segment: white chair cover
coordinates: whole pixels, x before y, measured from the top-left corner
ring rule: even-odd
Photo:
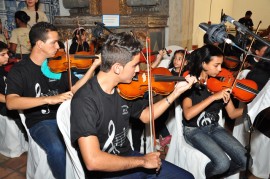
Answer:
[[[205,155],[198,150],[194,148],[188,144],[186,142],[183,135],[182,116],[182,110],[181,105],[175,102],[176,107],[175,110],[175,116],[170,120],[170,124],[167,125],[170,130],[172,137],[170,145],[168,152],[166,156],[166,160],[188,171],[193,174],[194,177],[200,179],[206,178],[205,173],[205,167],[208,162],[210,162],[210,159]],[[224,119],[221,116],[221,111],[220,113],[220,119],[223,119],[223,120],[219,120],[220,126],[224,126]],[[237,178],[239,179],[239,174],[234,175],[226,178],[234,179],[232,178]]]
[[[251,144],[251,155],[253,159],[253,164],[250,170],[256,177],[263,178],[269,178],[270,170],[270,155],[269,151],[270,147],[270,139],[260,132],[255,129],[255,132],[252,133]],[[253,123],[258,113],[270,106],[270,81],[268,81],[268,82],[265,86],[260,92],[253,100],[252,102],[248,104],[248,113],[252,122]],[[233,134],[243,145],[247,145],[248,143],[248,134],[243,123],[243,119],[239,119],[238,121],[237,119],[234,127]]]
[[[72,146],[70,136],[70,106],[71,100],[68,100],[63,103],[62,103],[58,109],[57,114],[57,123],[60,130],[63,136],[67,149],[67,154],[68,154],[66,158],[67,166],[67,171],[66,178],[74,179],[81,179],[85,178],[85,176],[83,168],[79,159],[78,154],[75,148]]]
[[[9,118],[6,116],[4,116],[0,115],[0,153],[5,156],[8,157],[12,158],[14,157],[18,157],[28,149],[28,144],[25,140],[24,136],[20,129],[18,127],[14,120]]]
[[[29,145],[27,159],[27,168],[26,175],[27,179],[37,179],[41,178],[48,179],[54,179],[53,175],[48,164],[47,160],[47,156],[45,152],[33,139],[30,134],[25,122],[25,117],[22,111],[19,111],[19,112],[21,119],[22,122],[26,130],[28,135],[28,139]]]

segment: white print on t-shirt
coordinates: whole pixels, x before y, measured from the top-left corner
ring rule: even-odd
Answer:
[[[201,113],[197,120],[197,126],[205,126],[211,124],[214,120],[214,116],[211,114],[204,111],[204,112]]]
[[[47,96],[53,96],[58,95],[58,90],[48,90],[48,92],[49,93],[45,94],[41,92],[41,87],[39,83],[36,83],[35,87],[36,97]],[[42,108],[41,113],[44,114],[48,114],[50,113],[50,109],[49,109],[48,105],[43,109]]]
[[[123,105],[122,107],[123,113],[122,111],[122,115],[124,115],[128,114],[128,105]]]
[[[6,76],[3,76],[3,78],[5,85],[5,95],[7,90],[7,86],[6,79],[7,79]]]
[[[123,130],[121,133],[115,135],[115,126],[112,120],[110,120],[108,128],[108,138],[103,147],[102,151],[107,151],[105,150],[109,149],[108,152],[109,153],[119,154],[121,152],[115,148],[117,147],[122,147],[126,139],[128,130],[127,131],[124,127]]]

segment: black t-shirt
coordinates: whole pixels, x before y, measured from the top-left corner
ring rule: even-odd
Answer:
[[[61,76],[60,80],[50,79],[45,76],[41,71],[41,66],[36,65],[30,58],[21,61],[15,64],[11,70],[8,75],[7,82],[7,94],[17,94],[22,97],[31,97],[52,96],[57,95],[67,91],[69,91],[68,74],[67,72],[63,72]],[[39,121],[51,119],[56,119],[56,113],[59,105],[44,105],[25,110],[24,111],[26,118],[26,124],[28,128],[30,128]],[[72,74],[72,82],[73,84],[79,79]]]
[[[6,91],[6,82],[7,72],[5,71],[3,66],[0,66],[0,93],[4,95],[5,95]],[[6,107],[5,103],[0,103],[0,114],[2,115],[6,115],[5,110],[6,112],[5,107],[6,109],[5,105]]]
[[[250,29],[251,30],[252,30],[251,27],[253,26],[253,22],[252,19],[247,19],[244,17],[242,18],[240,18],[238,22],[244,25]]]
[[[263,61],[259,61],[255,66],[247,75],[246,79],[248,79],[252,80],[256,82],[258,86],[258,90],[260,91],[265,85],[268,81],[270,77],[270,63]]]
[[[222,100],[218,100],[213,102],[199,114],[190,120],[186,120],[184,117],[183,124],[183,125],[191,127],[199,127],[209,125],[213,123],[217,123],[219,119],[219,114],[221,107],[222,109],[223,102]],[[212,95],[207,89],[204,85],[201,90],[197,89],[194,87],[185,94],[186,96],[192,100],[192,104],[193,106],[199,103],[205,99]]]
[[[120,97],[116,89],[113,94],[108,94],[103,91],[98,82],[96,76],[90,80],[82,87],[78,90],[72,99],[71,104],[71,139],[72,143],[76,142],[78,138],[83,137],[92,136],[90,135],[97,136],[99,141],[101,150],[112,154],[121,155],[127,155],[131,150],[130,144],[127,138],[128,131],[129,127],[129,121],[130,117],[137,119],[140,117],[141,113],[148,105],[148,101],[143,99],[132,101],[128,101]]]

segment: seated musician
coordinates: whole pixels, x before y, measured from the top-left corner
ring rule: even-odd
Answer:
[[[58,39],[59,41],[59,36],[56,27],[49,23],[45,22],[39,22],[32,27],[29,34],[32,50],[28,59],[19,62],[14,65],[9,73],[7,81],[7,92],[6,101],[8,109],[19,110],[23,110],[26,120],[26,124],[31,136],[38,145],[45,150],[50,168],[55,178],[64,179],[66,172],[66,152],[65,145],[56,122],[56,113],[58,108],[61,103],[68,99],[71,99],[73,95],[92,75],[94,70],[100,64],[100,60],[96,60],[83,78],[79,80],[71,73],[72,84],[69,84],[69,77],[67,72],[60,73],[59,78],[49,78],[44,75],[41,70],[41,65],[45,59],[53,57],[59,48]]]
[[[270,77],[270,60],[269,62],[270,56],[270,47],[268,47],[265,51],[263,56],[262,54],[263,59],[262,57],[259,62],[258,61],[252,70],[247,74],[246,79],[248,79],[252,80],[256,82],[258,86],[258,90],[260,91],[265,85],[268,81]]]
[[[218,125],[219,117],[219,112],[224,106],[231,120],[242,115],[243,109],[239,108],[235,108],[230,96],[230,89],[224,89],[219,92],[212,94],[207,88],[205,83],[200,89],[193,87],[189,90],[183,100],[182,104],[184,120],[183,121],[184,128],[183,129],[185,140],[192,146],[200,151],[208,157],[210,161],[205,168],[205,174],[207,178],[215,177],[220,178],[245,170],[246,164],[246,150],[239,141],[238,141],[222,127]],[[223,52],[218,47],[211,45],[206,45],[192,52],[190,62],[189,60],[190,68],[190,74],[195,76],[202,82],[207,82],[208,77],[215,77],[221,70],[221,65],[223,61]],[[251,161],[249,165],[250,167],[252,162]]]
[[[6,94],[6,81],[8,74],[8,72],[4,65],[6,65],[8,62],[9,57],[8,52],[8,45],[2,42],[0,42],[0,115],[9,117],[9,118],[14,120],[18,127],[24,135],[25,139],[28,140],[27,138],[27,134],[22,124],[17,111],[11,110],[7,110],[6,105],[5,92]]]
[[[130,83],[135,73],[139,71],[140,56],[141,44],[132,35],[125,33],[119,33],[117,34],[110,34],[104,44],[101,52],[102,60],[99,73],[86,83],[73,97],[71,103],[71,137],[72,143],[77,144],[85,165],[90,172],[87,172],[90,178],[109,178],[113,177],[130,178],[146,178],[150,177],[165,178],[194,178],[190,173],[178,167],[159,158],[160,154],[157,152],[153,152],[143,155],[132,150],[127,135],[129,127],[129,121],[130,117],[141,120],[145,123],[149,123],[149,113],[148,100],[140,99],[133,101],[125,100],[119,95],[117,87],[118,83]],[[196,79],[188,76],[185,81],[177,84],[173,92],[164,99],[159,101],[153,105],[154,110],[153,119],[155,119],[161,115],[181,93],[189,89]]]

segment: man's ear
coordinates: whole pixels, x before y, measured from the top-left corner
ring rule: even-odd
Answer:
[[[43,47],[44,43],[43,41],[39,40],[36,42],[36,46],[37,46],[41,49]]]
[[[113,70],[115,74],[119,75],[121,72],[123,68],[123,66],[119,63],[115,63],[113,66]]]

